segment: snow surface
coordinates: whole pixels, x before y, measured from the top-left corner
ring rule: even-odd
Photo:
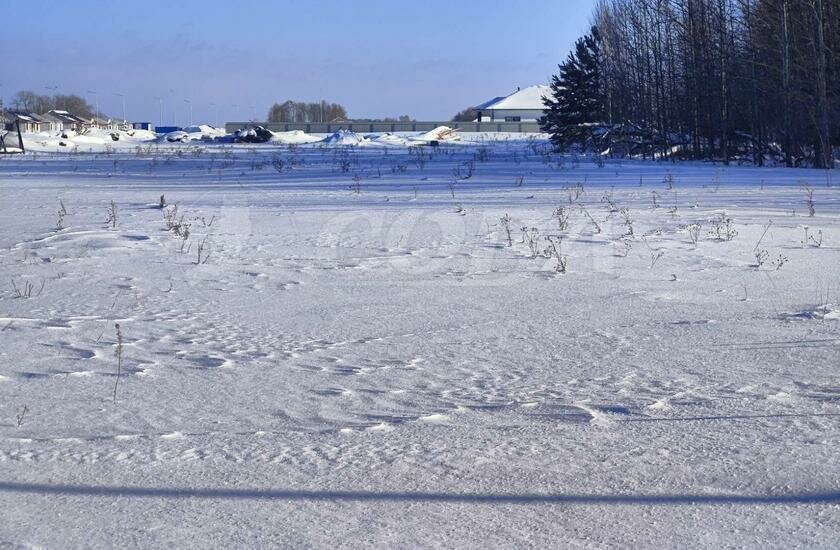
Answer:
[[[43,153],[0,157],[0,383],[0,546],[19,547],[668,547],[836,547],[840,523],[840,277],[840,190],[822,171],[609,160],[601,169],[589,159],[550,155],[543,140],[463,134],[465,145],[427,148],[161,144],[96,153]],[[533,256],[520,228],[561,237],[569,270],[557,274],[553,259]],[[160,196],[191,226],[187,242],[165,228]],[[708,235],[721,213],[738,233],[729,241]],[[800,181],[813,186],[816,215],[809,218]],[[570,226],[562,232],[552,211],[567,208]],[[122,371],[117,375],[117,322],[122,335]],[[111,200],[117,207],[116,229],[105,224]],[[511,247],[500,220],[510,215]],[[208,261],[196,263],[201,242]],[[702,223],[695,245],[690,227]]]

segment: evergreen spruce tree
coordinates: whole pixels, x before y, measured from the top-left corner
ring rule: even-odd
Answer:
[[[574,144],[589,145],[596,125],[604,121],[604,104],[601,92],[600,69],[600,36],[597,28],[593,27],[590,33],[576,42],[574,51],[570,52],[566,61],[559,66],[559,74],[552,76],[550,97],[543,98],[546,113],[540,129],[550,134],[550,138],[555,148],[562,151]]]

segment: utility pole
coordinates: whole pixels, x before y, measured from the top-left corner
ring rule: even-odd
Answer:
[[[190,100],[189,99],[185,99],[183,100],[189,107],[189,126],[193,126],[192,113],[192,105]]]

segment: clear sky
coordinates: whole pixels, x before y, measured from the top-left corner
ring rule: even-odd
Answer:
[[[595,0],[389,0],[302,0],[292,1],[222,0],[0,0],[0,13],[6,23],[0,36],[4,53],[0,59],[0,94],[7,99],[21,88],[49,94],[48,86],[58,86],[61,92],[85,95],[92,105],[97,91],[102,112],[121,117],[123,100],[114,94],[124,93],[128,119],[159,121],[159,97],[163,98],[165,123],[171,124],[176,106],[179,124],[185,124],[191,103],[195,123],[256,118],[263,119],[272,102],[288,99],[315,101],[321,98],[345,105],[351,117],[377,118],[407,114],[419,120],[448,119],[458,110],[531,84],[547,82],[578,36],[585,32]]]

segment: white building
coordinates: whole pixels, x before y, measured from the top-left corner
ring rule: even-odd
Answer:
[[[539,121],[544,115],[542,97],[550,95],[550,87],[545,85],[536,85],[517,90],[508,96],[498,97],[475,107],[478,122],[499,121],[519,122],[524,121]]]

